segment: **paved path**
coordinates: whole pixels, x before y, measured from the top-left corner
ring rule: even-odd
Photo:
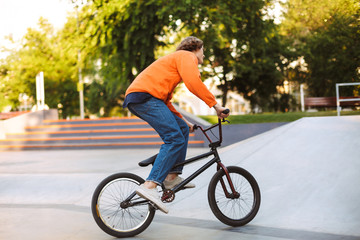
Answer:
[[[250,171],[258,180],[262,193],[262,203],[259,213],[249,225],[239,228],[228,227],[217,220],[213,215],[208,205],[206,194],[208,182],[216,170],[212,168],[193,181],[198,187],[177,193],[175,202],[169,204],[170,213],[166,215],[157,211],[154,221],[146,231],[132,239],[258,239],[265,240],[298,239],[326,240],[339,239],[351,240],[360,239],[360,209],[358,205],[360,197],[360,159],[359,155],[360,143],[360,116],[344,117],[305,118],[233,145],[221,149],[221,156],[225,165],[239,165]],[[117,171],[127,171],[135,173],[145,178],[150,168],[139,168],[137,162],[156,153],[156,149],[138,149],[136,150],[79,150],[0,152],[0,239],[12,240],[83,239],[114,239],[99,229],[92,218],[90,211],[90,200],[95,187],[103,178]],[[185,176],[203,163],[198,162],[185,169]],[[188,155],[194,155],[206,151],[206,149],[190,149]]]

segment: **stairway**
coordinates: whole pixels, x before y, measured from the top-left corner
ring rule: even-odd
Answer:
[[[93,120],[92,119],[78,120],[44,120],[42,125],[30,127],[27,127],[25,132],[21,133],[7,133],[5,139],[0,139],[0,151],[15,150],[55,149],[91,149],[114,148],[159,148],[162,143],[161,139],[153,128],[144,121],[135,117],[124,117],[122,118],[105,118]],[[201,136],[196,136],[192,132],[189,139],[189,147],[204,147],[204,142]]]

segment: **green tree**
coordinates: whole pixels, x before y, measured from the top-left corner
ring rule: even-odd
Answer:
[[[335,84],[342,82],[358,82],[360,78],[359,68],[360,64],[360,6],[357,0],[324,0],[320,1],[300,0],[289,0],[286,10],[285,18],[282,24],[282,34],[287,38],[290,43],[290,47],[296,54],[299,58],[303,56],[304,62],[303,67],[297,71],[300,80],[307,83],[310,96],[335,96]]]
[[[111,109],[121,104],[126,88],[139,72],[154,61],[156,48],[164,44],[159,40],[159,36],[164,35],[163,29],[170,21],[160,14],[162,5],[162,1],[131,1],[116,0],[112,1],[95,1],[83,8],[81,16],[81,22],[84,27],[85,44],[83,48],[87,57],[85,69],[94,69],[98,68],[99,77],[94,79],[92,83],[88,88],[89,96],[89,103],[88,107],[94,110],[101,106],[96,104],[100,102],[104,109],[105,115],[109,115]]]
[[[264,13],[264,8],[271,3],[260,1],[253,5],[249,3],[251,10],[243,9],[245,13],[243,24],[244,31],[238,37],[237,52],[235,64],[235,76],[231,86],[239,92],[243,94],[246,99],[250,100],[253,109],[256,107],[260,107],[262,111],[274,110],[274,104],[272,100],[277,93],[277,86],[283,85],[283,79],[282,70],[284,66],[282,59],[284,52],[282,43],[278,31],[278,26],[274,24],[272,19],[266,19]]]
[[[45,19],[40,18],[38,25],[40,30],[29,28],[22,40],[19,49],[13,49],[1,66],[0,80],[3,86],[1,90],[15,110],[19,105],[19,93],[25,93],[32,99],[32,103],[36,105],[36,76],[40,71],[44,72],[45,98],[45,103],[51,108],[58,108],[58,104],[62,105],[61,113],[63,118],[78,114],[78,94],[76,90],[77,77],[76,72],[76,53],[68,40],[64,36],[64,31],[61,33],[55,33],[53,28]]]
[[[220,88],[223,92],[223,103],[226,104],[226,94],[228,90],[235,89],[252,101],[253,105],[263,105],[268,102],[269,97],[276,92],[276,85],[281,84],[281,75],[278,69],[281,65],[278,40],[273,22],[265,19],[264,9],[269,5],[271,1],[258,0],[254,1],[246,0],[240,2],[236,1],[197,0],[171,1],[156,0],[142,1],[114,1],[94,1],[90,5],[83,9],[82,21],[85,27],[86,45],[89,51],[88,66],[100,60],[100,78],[93,82],[89,88],[89,92],[97,93],[95,101],[91,100],[88,102],[95,103],[101,102],[105,109],[105,114],[109,113],[111,109],[122,101],[124,92],[127,86],[141,70],[154,61],[156,50],[167,44],[166,35],[177,33],[186,33],[200,37],[204,40],[208,61],[204,64],[211,67],[202,68],[203,77],[217,77],[220,82]]]
[[[282,83],[282,78],[281,69],[283,64],[280,60],[282,49],[276,26],[271,19],[266,19],[266,9],[270,6],[272,2],[267,0],[243,1],[223,1],[211,0],[205,1],[200,0],[196,1],[171,1],[167,3],[164,12],[171,12],[171,18],[181,22],[180,27],[172,22],[171,26],[174,31],[184,28],[191,34],[195,35],[204,40],[206,59],[202,73],[205,78],[216,78],[219,82],[219,87],[222,91],[222,101],[225,106],[226,102],[227,92],[232,89],[237,91],[251,101],[253,107],[260,106],[266,109],[270,97],[276,93],[276,86]]]

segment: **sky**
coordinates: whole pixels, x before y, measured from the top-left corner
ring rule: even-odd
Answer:
[[[11,34],[14,40],[17,41],[21,39],[29,27],[37,27],[38,20],[41,16],[49,20],[50,23],[57,29],[61,28],[66,21],[67,13],[74,10],[74,4],[71,4],[70,0],[0,0],[0,47],[9,47],[9,41],[4,38]],[[1,53],[0,53],[0,58],[5,56]]]

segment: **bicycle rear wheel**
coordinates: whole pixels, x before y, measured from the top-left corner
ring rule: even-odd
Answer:
[[[225,224],[232,226],[242,226],[250,222],[256,215],[260,206],[260,189],[254,177],[244,169],[236,166],[231,166],[227,168],[235,190],[238,194],[234,195],[231,190],[225,172],[221,169],[214,175],[209,184],[208,193],[208,200],[212,211],[219,220]]]
[[[155,210],[147,201],[143,201],[139,196],[134,194],[139,185],[145,181],[140,177],[130,173],[117,173],[108,177],[101,182],[96,189],[93,195],[91,204],[92,214],[97,224],[102,230],[108,234],[118,238],[135,236],[145,230],[150,224],[155,214]],[[130,201],[124,202],[130,195],[134,195]]]

